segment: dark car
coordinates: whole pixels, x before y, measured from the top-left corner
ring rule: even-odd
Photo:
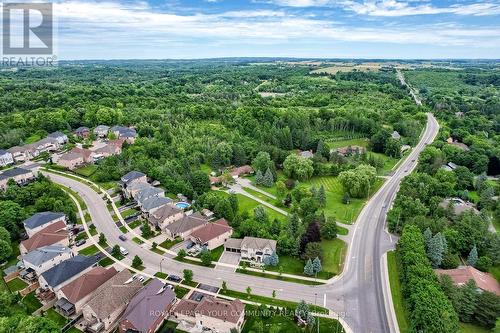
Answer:
[[[169,275],[167,278],[167,280],[179,283],[182,279],[178,276],[174,275]]]
[[[80,239],[82,240],[78,240],[75,244],[76,246],[80,246],[86,243],[86,239]]]
[[[126,236],[122,235],[120,235],[119,238],[120,240],[125,241],[127,240]]]

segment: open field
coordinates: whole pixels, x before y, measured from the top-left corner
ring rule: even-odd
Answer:
[[[322,68],[317,69],[312,71],[311,73],[316,74],[335,74],[339,72],[349,72],[354,71],[367,72],[371,71],[372,72],[376,72],[381,68],[381,64],[371,63],[355,65],[353,64],[341,63],[343,64],[337,64],[333,66]]]

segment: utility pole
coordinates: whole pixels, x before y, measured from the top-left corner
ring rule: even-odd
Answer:
[[[162,258],[159,264],[160,272],[161,274],[162,272],[162,264],[163,260],[167,259],[166,258]]]

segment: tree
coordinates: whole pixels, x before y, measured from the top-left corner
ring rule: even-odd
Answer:
[[[228,198],[231,208],[232,208],[233,216],[236,216],[237,212],[238,212],[239,206],[238,198],[236,194],[232,193],[233,194],[230,194]]]
[[[429,250],[429,248],[431,244],[432,238],[433,237],[432,232],[429,227],[424,231],[423,235],[425,247],[427,253]]]
[[[230,221],[232,221],[234,217],[233,206],[232,208],[231,203],[228,198],[221,198],[217,203],[214,208],[214,213],[217,217],[221,217],[225,218]]]
[[[269,220],[268,215],[264,207],[259,205],[254,210],[254,216],[255,220],[261,223],[267,223]]]
[[[428,248],[427,255],[432,264],[433,268],[437,268],[440,266],[443,259],[443,256],[447,249],[446,242],[445,238],[440,234],[442,233],[437,233],[431,240],[429,243]]]
[[[394,158],[400,158],[401,156],[401,144],[400,140],[397,140],[390,138],[386,141],[386,146],[384,152],[385,154]]]
[[[4,227],[0,227],[0,240],[3,240],[10,243],[11,238],[10,237],[10,233]]]
[[[268,168],[265,173],[262,180],[262,185],[266,187],[272,187],[274,182],[273,175],[270,169]]]
[[[0,201],[0,227],[3,227],[10,232],[12,239],[17,238],[19,233],[19,228],[20,222],[27,216],[24,210],[18,203],[11,201],[8,200],[4,201]]]
[[[132,262],[132,267],[137,268],[141,267],[143,263],[142,259],[137,255],[135,255]]]
[[[308,243],[315,242],[320,242],[321,240],[321,235],[319,226],[317,222],[311,222],[307,227],[306,232],[302,235],[300,243],[300,253],[304,253],[305,250]]]
[[[210,266],[212,260],[211,251],[205,248],[201,251],[201,253],[200,258],[203,265],[206,266]]]
[[[185,250],[184,249],[180,249],[177,254],[177,257],[181,258],[181,259],[187,256],[187,254]]]
[[[144,221],[140,228],[142,237],[147,239],[151,237],[153,233],[149,223],[146,221]]]
[[[431,146],[427,146],[421,153],[419,157],[418,169],[421,171],[426,173],[430,175],[434,175],[441,167],[445,161],[443,153],[438,148]]]
[[[320,229],[322,238],[327,240],[334,239],[337,237],[338,228],[337,227],[337,223],[334,218],[329,217],[327,218],[326,218],[325,222],[321,224]]]
[[[352,197],[358,198],[367,197],[372,186],[375,182],[377,173],[375,168],[371,166],[367,165],[361,164],[354,169],[341,172],[339,175],[339,180],[343,187],[345,192],[349,194]]]
[[[113,257],[117,258],[121,256],[120,246],[118,245],[114,245],[112,249],[112,253],[111,253]]]
[[[289,154],[283,163],[283,170],[285,174],[289,177],[293,179],[302,180],[306,180],[310,178],[313,174],[314,170],[313,165],[313,161],[307,158],[305,158],[296,154]]]
[[[255,174],[255,183],[258,185],[262,185],[264,181],[264,177],[261,171],[259,170],[257,170]]]
[[[322,258],[323,256],[323,250],[320,243],[318,242],[311,242],[307,244],[303,257],[306,259],[313,259],[316,257]]]
[[[469,253],[467,260],[467,264],[471,266],[475,266],[478,260],[478,253],[476,245],[475,244]]]
[[[252,290],[252,289],[249,285],[246,289],[246,292],[248,296],[248,298],[250,298]]]
[[[269,153],[260,151],[253,160],[252,162],[252,166],[256,174],[259,170],[263,176],[267,169],[271,169],[274,168],[274,164],[271,159]]]
[[[107,244],[106,243],[107,241],[105,235],[102,233],[100,233],[99,236],[98,244],[101,245]]]
[[[304,267],[304,274],[311,276],[314,275],[314,271],[311,259],[308,259]]]
[[[318,191],[317,196],[317,200],[320,208],[321,207],[325,207],[326,205],[326,196],[325,189],[323,185],[321,185]]]
[[[201,170],[197,170],[192,173],[191,174],[190,179],[190,183],[192,187],[194,192],[200,195],[210,190],[210,180],[207,174]]]
[[[183,272],[183,279],[188,283],[192,282],[193,278],[193,271],[189,269],[184,269]]]
[[[322,271],[321,259],[320,261],[319,257],[317,257],[313,260],[312,264],[313,268],[313,271],[315,275],[320,272]]]
[[[231,163],[232,154],[233,154],[232,148],[228,143],[224,142],[220,142],[213,150],[212,155],[212,166],[217,169],[219,169],[223,167],[229,166]]]
[[[467,167],[463,166],[458,166],[452,171],[455,173],[457,182],[456,184],[457,190],[471,190],[473,189],[474,179],[474,175]]]
[[[155,242],[153,242],[152,245],[151,249],[152,248],[154,251],[157,247],[159,245]]]
[[[224,293],[227,292],[227,285],[226,281],[222,281],[222,287],[221,285],[222,290]]]
[[[272,293],[272,297],[275,298],[276,298],[276,290],[273,290]]]
[[[279,264],[279,258],[276,252],[274,250],[271,255],[267,258],[269,258],[269,265],[275,267]]]
[[[476,305],[476,311],[474,315],[475,320],[482,326],[489,328],[493,328],[495,325],[496,318],[500,317],[500,297],[490,292],[486,291],[478,294]]]
[[[487,256],[482,256],[477,260],[476,267],[476,268],[484,272],[488,272],[493,265],[493,262],[491,258]]]
[[[343,194],[342,203],[347,205],[348,204],[350,203],[350,198],[349,193],[346,192]]]
[[[299,318],[304,321],[307,321],[307,319],[309,316],[310,312],[309,307],[305,302],[304,300],[301,300],[297,306],[295,310],[295,315]]]
[[[463,322],[468,323],[472,322],[474,314],[476,309],[477,295],[478,295],[476,283],[471,278],[466,284],[459,288],[457,295],[456,304],[456,309],[460,319]]]
[[[278,200],[279,198],[281,202],[285,197],[287,192],[287,189],[285,183],[282,181],[277,181],[276,184],[276,189]]]

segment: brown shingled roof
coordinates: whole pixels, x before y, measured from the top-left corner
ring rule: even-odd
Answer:
[[[61,290],[65,295],[67,300],[74,304],[95,290],[105,282],[118,273],[114,267],[107,269],[103,267],[95,267],[90,271],[84,274],[62,288]]]
[[[233,229],[228,225],[228,223],[226,220],[222,218],[212,223],[208,223],[208,224],[192,232],[191,236],[198,238],[200,242],[205,243]]]
[[[444,270],[442,269],[436,269],[435,272],[439,275],[447,275],[451,278],[454,283],[458,285],[462,285],[466,283],[470,280],[474,280],[476,284],[480,289],[494,293],[497,295],[500,295],[500,286],[496,279],[488,273],[482,272],[471,266],[466,266],[453,269]]]
[[[68,237],[68,233],[66,224],[62,221],[59,221],[50,225],[36,233],[28,239],[21,242],[21,243],[26,249],[28,251],[44,246],[51,245],[56,243]]]

